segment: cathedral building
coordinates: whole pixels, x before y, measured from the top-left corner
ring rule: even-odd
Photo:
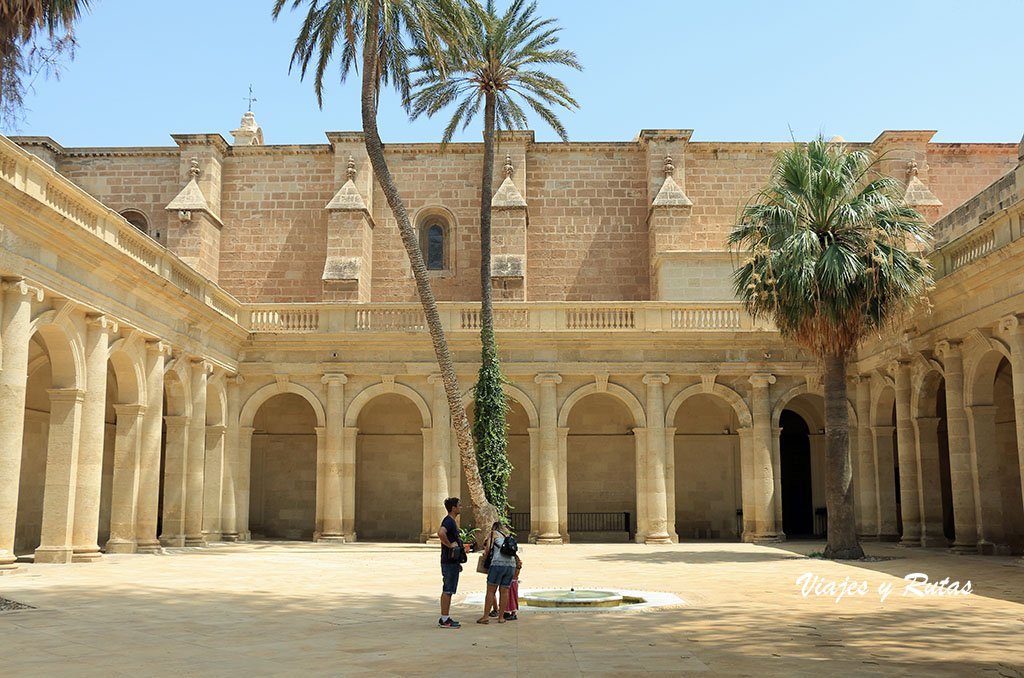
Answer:
[[[267,145],[253,115],[247,112],[229,142],[219,134],[176,134],[166,147],[67,148],[47,137],[0,138],[0,570],[32,554],[37,562],[83,561],[119,553],[256,538],[423,541],[436,530],[445,496],[467,496],[447,403],[398,228],[370,169],[360,132],[329,132],[323,145]],[[811,356],[744,312],[733,292],[731,275],[740,257],[724,244],[741,208],[768,180],[774,156],[788,144],[691,141],[691,130],[644,130],[628,143],[537,143],[531,131],[504,135],[494,168],[493,282],[498,345],[508,384],[512,522],[521,535],[544,542],[723,539],[766,542],[825,533],[824,421],[821,375]],[[988,554],[1024,551],[1024,146],[932,142],[933,131],[883,131],[874,141],[847,145],[880,153],[882,170],[905,182],[905,197],[934,227],[930,305],[909,315],[899,330],[866,341],[850,364],[849,411],[858,529],[862,538]],[[385,153],[419,237],[468,408],[479,363],[479,199],[483,144],[387,144]]]

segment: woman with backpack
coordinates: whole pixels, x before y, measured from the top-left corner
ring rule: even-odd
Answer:
[[[492,527],[490,536],[486,547],[490,560],[487,579],[487,591],[484,598],[484,606],[483,615],[476,623],[487,624],[489,620],[489,615],[493,602],[495,591],[499,592],[498,616],[498,623],[505,623],[506,619],[504,615],[508,602],[509,587],[512,581],[516,565],[518,546],[514,537],[505,534],[502,530],[500,522],[495,522]]]

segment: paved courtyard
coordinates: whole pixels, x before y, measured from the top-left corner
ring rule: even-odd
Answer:
[[[455,631],[437,629],[438,548],[411,544],[326,545],[290,542],[261,542],[170,550],[166,554],[108,556],[96,564],[26,565],[19,573],[0,578],[0,596],[31,605],[37,609],[0,612],[0,638],[4,676],[376,676],[673,676],[695,672],[718,676],[1024,676],[1024,566],[1016,558],[964,556],[878,544],[867,544],[869,554],[890,559],[856,564],[827,562],[801,555],[823,548],[821,543],[795,543],[776,548],[730,542],[648,546],[627,544],[524,547],[523,588],[598,587],[672,592],[684,599],[685,605],[651,610],[586,613],[522,612],[518,623],[474,625],[478,610],[464,605],[465,595],[481,591],[484,577],[466,569],[452,613],[464,626]],[[905,575],[915,572],[973,584],[970,596],[905,596]],[[796,579],[806,573],[835,583],[867,581],[867,594],[843,597],[803,595]],[[878,588],[888,584],[893,588],[883,603]]]

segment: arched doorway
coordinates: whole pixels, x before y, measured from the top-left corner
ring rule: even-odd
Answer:
[[[996,371],[993,389],[993,402],[995,406],[995,430],[994,451],[998,458],[999,475],[993,484],[1001,497],[1001,506],[1003,517],[1004,538],[1012,553],[1018,554],[1024,551],[1024,500],[1022,496],[1021,471],[1016,434],[1015,406],[1013,396],[1013,386],[1011,365],[1007,358],[1002,358]]]
[[[317,454],[316,413],[304,397],[293,393],[281,393],[270,398],[261,405],[254,416],[250,463],[250,505],[249,526],[254,538],[278,538],[298,540],[312,540],[315,526]]]
[[[566,446],[566,490],[569,534],[572,541],[623,542],[632,540],[637,528],[636,447],[633,428],[637,425],[629,408],[616,396],[599,392],[586,395],[571,407],[567,420],[568,432]]]
[[[810,430],[801,416],[791,410],[787,409],[782,412],[780,419],[780,459],[781,473],[783,530],[789,539],[811,538],[815,536],[812,470],[811,459]]]
[[[738,539],[742,530],[741,512],[742,506],[739,439],[738,434],[739,423],[733,407],[723,398],[709,394],[697,394],[686,399],[676,411],[673,423],[674,429],[675,526],[679,539]]]
[[[384,393],[369,400],[359,412],[357,419],[355,501],[355,530],[360,540],[418,542],[420,537],[423,507],[423,439],[421,430],[424,425],[421,412],[413,401],[399,393]]]
[[[16,557],[31,556],[40,544],[44,493],[50,408],[47,392],[52,383],[49,355],[45,343],[39,335],[35,335],[30,342],[28,359],[29,369],[26,392],[24,428],[14,546]]]

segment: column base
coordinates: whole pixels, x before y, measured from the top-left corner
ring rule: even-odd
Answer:
[[[877,541],[882,542],[894,543],[899,541],[900,538],[898,534],[892,533],[880,533],[877,538]]]
[[[162,553],[163,549],[159,541],[144,541],[136,543],[136,553],[148,553],[153,554],[158,553]]]
[[[780,543],[785,540],[785,536],[777,533],[756,533],[751,535],[747,536],[745,540],[755,544],[763,544]]]
[[[11,574],[17,571],[19,567],[16,563],[16,556],[4,556],[0,558],[0,576],[7,574]]]
[[[947,548],[951,542],[944,536],[939,537],[926,535],[922,537],[921,544],[923,547],[930,548]]]
[[[67,564],[71,563],[74,555],[73,547],[67,546],[51,546],[45,547],[41,546],[35,550],[35,563],[62,564]]]
[[[652,534],[645,537],[643,541],[644,544],[669,544],[673,543],[671,538],[666,532],[661,534]]]
[[[105,546],[106,553],[111,554],[130,554],[136,552],[136,544],[134,541],[121,539],[110,539]]]
[[[189,547],[194,547],[205,546],[206,542],[202,535],[185,535],[184,546]]]
[[[537,537],[536,544],[541,545],[561,545],[565,543],[563,539],[560,535],[552,535],[541,535]]]
[[[220,532],[203,532],[203,539],[205,543],[207,543],[223,541],[223,534]]]
[[[978,552],[978,548],[977,544],[967,543],[960,543],[954,542],[949,551],[955,554],[975,554]]]
[[[913,548],[921,547],[922,543],[920,537],[909,537],[905,535],[899,540],[898,546],[902,547]]]
[[[343,537],[344,537],[347,543],[352,543],[356,542],[357,538],[356,534],[353,530],[353,532],[347,532],[343,533]]]
[[[100,559],[102,555],[98,546],[86,546],[84,547],[73,547],[73,553],[72,562],[81,563],[93,562]]]
[[[437,545],[441,544],[440,539],[435,535],[427,537],[424,541],[425,544],[432,545]]]
[[[223,541],[228,542],[235,542],[239,541],[239,534],[236,532],[224,532],[221,537]]]
[[[857,538],[861,542],[876,542],[880,541],[880,537],[876,534],[859,534]]]
[[[165,547],[183,547],[185,544],[185,539],[184,535],[164,535],[159,538],[160,543]]]
[[[317,543],[328,543],[345,544],[345,537],[340,534],[324,534],[319,536],[316,540]]]

